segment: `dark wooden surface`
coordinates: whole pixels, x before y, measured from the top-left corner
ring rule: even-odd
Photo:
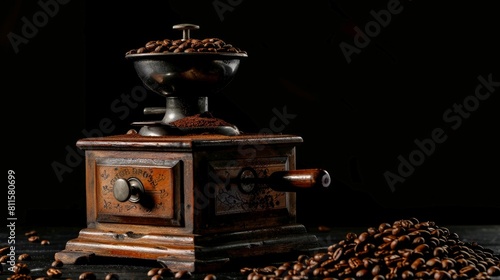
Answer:
[[[67,241],[78,236],[79,228],[55,227],[46,228],[40,227],[33,228],[15,228],[16,248],[15,252],[17,256],[25,253],[31,255],[31,260],[24,261],[31,270],[30,275],[34,278],[46,276],[46,271],[54,260],[54,254],[63,249]],[[158,263],[154,262],[120,259],[103,259],[96,263],[77,265],[65,265],[60,268],[62,275],[61,279],[78,279],[81,273],[88,271],[94,272],[98,279],[104,279],[108,273],[116,273],[122,280],[127,279],[131,280],[140,279],[147,280],[152,278],[146,275],[149,270],[155,267],[161,267]],[[450,231],[457,233],[464,242],[475,242],[494,251],[496,255],[500,255],[500,225],[472,225],[468,226],[460,225],[448,225]],[[348,232],[360,233],[366,228],[342,228],[331,228],[325,231],[318,228],[308,228],[308,231],[318,237],[321,247],[326,247],[343,239]],[[234,270],[212,272],[218,279],[247,279],[239,272],[239,268],[235,265]],[[25,233],[32,230],[36,231],[41,240],[46,239],[51,243],[45,246],[38,242],[29,242]],[[262,262],[262,266],[279,264],[285,261],[294,261],[297,256],[290,255],[289,259],[277,260],[267,260]],[[6,230],[1,230],[0,235],[1,248],[6,247],[9,234]],[[3,271],[0,275],[0,279],[7,279],[12,275],[8,270],[9,264],[3,263]],[[193,273],[190,279],[204,279],[208,273]],[[500,279],[500,277],[491,277],[491,279]],[[240,268],[245,267],[242,263]]]

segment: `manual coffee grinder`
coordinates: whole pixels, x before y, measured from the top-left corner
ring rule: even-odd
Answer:
[[[235,263],[312,251],[320,247],[317,237],[308,233],[305,226],[296,222],[296,195],[298,190],[330,186],[330,177],[327,171],[320,169],[296,169],[296,147],[303,139],[297,135],[243,133],[235,126],[215,118],[208,113],[208,97],[221,91],[233,78],[242,60],[247,58],[247,54],[219,39],[198,40],[191,38],[190,31],[200,27],[190,24],[180,24],[173,27],[183,32],[183,39],[149,42],[145,47],[126,53],[126,59],[131,61],[139,77],[148,89],[166,98],[166,107],[144,108],[144,114],[163,114],[162,120],[132,123],[134,127],[127,134],[80,139],[76,145],[85,151],[86,171],[87,228],[81,230],[77,238],[68,241],[64,250],[56,253],[55,258],[69,264],[92,262],[93,257],[139,259],[156,261],[173,270],[184,270],[195,272],[220,270]],[[189,125],[179,125],[183,120],[196,120]],[[219,122],[206,122],[214,119]]]

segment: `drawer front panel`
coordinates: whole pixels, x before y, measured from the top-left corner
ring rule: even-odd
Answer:
[[[159,225],[180,226],[182,223],[177,206],[179,204],[180,196],[181,169],[179,160],[171,160],[133,159],[123,159],[108,158],[96,160],[95,190],[97,222],[127,223],[151,225]],[[123,183],[124,180],[136,182],[140,182],[142,190],[138,197],[134,196],[130,199],[122,202],[116,198],[113,190],[119,180]]]

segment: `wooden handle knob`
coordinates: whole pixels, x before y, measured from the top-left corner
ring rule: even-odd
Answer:
[[[330,186],[331,180],[329,173],[325,170],[321,169],[301,169],[299,170],[279,171],[275,172],[270,175],[268,180],[267,185],[273,189],[279,191],[295,191],[303,189],[312,188],[325,188]]]
[[[239,189],[245,193],[249,193],[253,191],[258,187],[268,187],[277,191],[290,192],[294,192],[305,189],[314,188],[321,188],[321,189],[329,187],[331,180],[329,173],[325,170],[321,169],[306,169],[282,171],[277,171],[266,177],[258,179],[256,171],[251,168],[246,168],[241,171],[237,181]]]

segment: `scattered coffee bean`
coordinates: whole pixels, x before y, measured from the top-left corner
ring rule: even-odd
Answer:
[[[6,255],[2,255],[0,258],[0,263],[5,264],[9,258],[10,257]]]
[[[12,269],[13,273],[16,274],[23,274],[27,275],[30,274],[30,270],[27,264],[23,263],[16,263]]]
[[[153,275],[150,279],[151,280],[163,280],[164,279],[163,276],[156,274],[157,275]]]
[[[240,271],[241,274],[246,276],[246,275],[250,274],[253,270],[252,268],[248,267],[243,267],[245,268],[241,268]]]
[[[105,279],[103,280],[119,280],[119,276],[117,274],[113,273],[108,273],[105,277]]]
[[[215,275],[213,274],[207,274],[206,276],[205,274],[204,280],[215,280],[217,279]]]
[[[36,235],[31,235],[33,236],[29,236],[28,241],[31,242],[38,242],[40,241],[40,237]]]
[[[192,273],[188,271],[182,270],[177,272],[176,272],[174,276],[174,278],[179,279],[187,279],[192,277]]]
[[[31,256],[29,254],[25,253],[22,254],[21,253],[18,257],[18,260],[21,261],[27,261],[31,260]]]
[[[61,270],[52,267],[47,269],[46,273],[49,277],[54,278],[56,279],[61,277],[62,275],[62,274]]]
[[[7,254],[10,250],[10,247],[8,246],[6,247],[2,247],[0,250],[0,255],[2,255],[2,256]]]
[[[52,267],[58,268],[63,266],[63,262],[61,260],[57,259],[58,260],[54,260],[51,264],[51,268]]]
[[[44,239],[40,241],[40,244],[43,245],[49,245],[50,243],[50,241],[45,239]]]
[[[92,272],[84,272],[80,274],[78,280],[95,280],[97,279],[96,275]]]
[[[151,276],[149,277],[156,275],[157,275],[160,268],[153,268],[151,269],[147,272],[147,276]]]
[[[129,129],[126,133],[128,135],[133,134],[137,134],[138,133],[137,130],[133,129]]]

